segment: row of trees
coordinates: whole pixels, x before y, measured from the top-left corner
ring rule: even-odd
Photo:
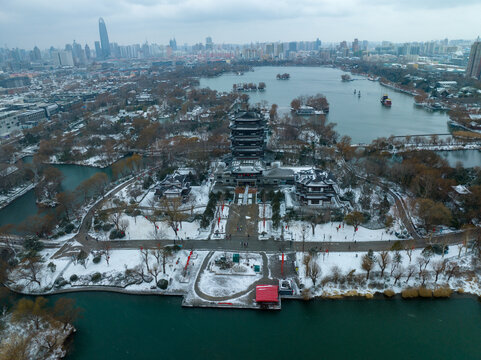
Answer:
[[[401,281],[404,280],[404,284],[408,284],[411,279],[417,279],[422,287],[426,286],[429,280],[436,284],[441,280],[447,282],[454,278],[463,274],[463,267],[455,260],[448,260],[444,258],[444,248],[433,246],[426,247],[418,257],[414,258],[414,248],[409,245],[403,247],[399,242],[394,245],[390,251],[381,251],[376,254],[370,250],[360,258],[360,267],[366,275],[356,275],[356,269],[351,270],[344,275],[338,265],[331,268],[329,274],[322,278],[321,285],[325,286],[331,283],[341,285],[347,284],[353,286],[357,285],[365,286],[367,281],[371,280],[382,281],[379,286],[385,286],[386,282],[391,282],[392,286],[401,285]],[[305,271],[305,276],[310,278],[315,286],[321,278],[322,272],[319,262],[319,255],[313,252],[302,257]],[[480,258],[481,254],[480,247],[481,241],[477,239],[474,246],[467,244],[458,245],[458,258],[464,248],[466,252],[471,248],[473,257],[473,263],[475,267],[481,264]],[[443,254],[441,258],[435,258],[434,254],[439,251]],[[405,255],[408,259],[408,266],[403,259]]]
[[[0,344],[0,359],[29,360],[33,354],[39,358],[54,356],[59,353],[63,352],[63,343],[67,335],[73,328],[73,323],[80,317],[83,310],[77,307],[74,300],[69,298],[60,298],[55,302],[53,306],[48,306],[48,300],[43,297],[37,297],[34,299],[23,298],[15,302],[8,292],[5,288],[0,288],[0,295],[3,295],[4,311],[0,319],[7,331],[2,337],[2,341]],[[9,331],[8,321],[14,325],[21,325],[23,332],[17,332]],[[10,310],[5,312],[6,308]]]

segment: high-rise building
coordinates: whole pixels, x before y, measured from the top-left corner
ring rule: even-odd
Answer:
[[[213,42],[211,37],[210,36],[206,38],[206,50],[213,50]]]
[[[95,48],[96,58],[98,59],[102,58],[102,52],[101,48],[100,43],[99,41],[95,41]]]
[[[177,50],[177,46],[176,39],[174,38],[170,40],[169,41],[169,45],[173,51],[176,51]]]
[[[105,23],[103,19],[104,18],[99,18],[99,29],[101,48],[102,52],[101,53],[101,57],[106,58],[110,57],[110,45],[107,31]]]
[[[87,60],[90,60],[91,56],[91,54],[90,47],[86,44],[84,48],[85,54]]]
[[[473,78],[480,79],[481,77],[481,42],[478,37],[477,41],[471,46],[471,49],[465,75],[469,78]]]
[[[72,53],[75,66],[76,65],[80,65],[85,64],[86,59],[85,58],[85,53],[82,48],[80,44],[75,42],[75,39],[72,46]]]
[[[355,38],[353,43],[352,44],[352,50],[354,54],[357,54],[360,50],[359,40],[356,38]]]
[[[70,50],[62,50],[58,51],[53,51],[52,54],[52,59],[55,65],[58,66],[74,66],[74,63],[72,53]]]

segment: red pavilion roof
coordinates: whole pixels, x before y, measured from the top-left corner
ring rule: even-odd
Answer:
[[[260,285],[256,286],[256,302],[278,302],[278,286],[276,285]]]

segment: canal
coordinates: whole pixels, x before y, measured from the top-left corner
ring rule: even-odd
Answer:
[[[66,360],[103,359],[125,360],[130,359],[319,359],[479,359],[481,351],[479,341],[481,317],[481,304],[473,298],[461,298],[445,300],[332,300],[304,302],[300,301],[284,301],[280,312],[181,308],[181,298],[175,297],[139,296],[108,293],[77,293],[68,296],[76,299],[78,305],[85,309],[85,316],[77,322],[77,330]]]
[[[0,226],[7,224],[19,224],[28,217],[44,211],[49,211],[50,209],[41,208],[37,206],[35,196],[34,189],[21,196],[4,208],[0,210]],[[111,168],[109,167],[103,169],[99,168],[75,165],[60,165],[52,165],[61,171],[64,177],[62,181],[62,187],[63,191],[72,191],[76,189],[78,185],[98,172],[105,172],[111,179]],[[31,157],[27,157],[23,160],[28,163],[31,162]]]

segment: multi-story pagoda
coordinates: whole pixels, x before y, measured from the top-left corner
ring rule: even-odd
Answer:
[[[231,134],[230,138],[231,142],[231,155],[226,158],[227,168],[217,174],[216,178],[218,185],[237,186],[258,186],[262,177],[265,167],[263,162],[266,143],[266,121],[263,115],[257,110],[239,110],[234,113],[230,123]]]
[[[231,139],[231,149],[233,162],[239,161],[242,165],[248,164],[252,164],[263,159],[266,139],[265,133],[266,127],[266,122],[262,115],[257,111],[241,111],[236,112],[230,126],[231,132],[230,141]]]

